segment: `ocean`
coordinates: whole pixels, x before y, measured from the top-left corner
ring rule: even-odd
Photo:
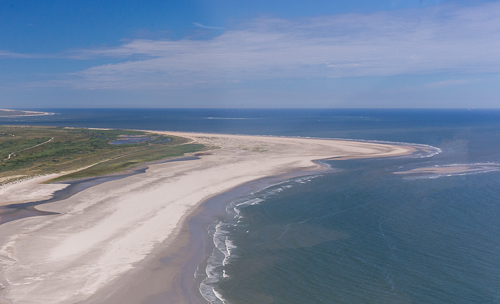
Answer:
[[[231,200],[224,210],[209,226],[206,231],[213,242],[213,248],[196,274],[201,283],[200,289],[205,298],[214,303],[500,303],[500,111],[471,109],[444,110],[357,109],[48,109],[42,109],[58,114],[42,117],[0,118],[0,124],[119,128],[264,135],[333,138],[415,143],[437,147],[442,152],[431,157],[414,157],[337,161],[324,161],[332,170],[279,181],[255,192]],[[462,166],[474,169],[470,171],[425,172],[420,174],[393,174],[420,168],[454,168]]]

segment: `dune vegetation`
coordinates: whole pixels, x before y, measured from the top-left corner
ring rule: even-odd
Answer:
[[[0,183],[23,177],[54,173],[71,172],[56,179],[59,180],[72,179],[103,175],[133,169],[143,164],[203,150],[204,146],[200,144],[191,144],[189,139],[175,136],[166,136],[142,131],[122,130],[87,129],[47,127],[19,126],[0,126]]]

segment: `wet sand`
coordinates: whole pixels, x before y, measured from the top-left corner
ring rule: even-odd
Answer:
[[[201,220],[193,216],[205,210],[225,205],[224,196],[239,195],[252,187],[250,182],[273,176],[282,176],[291,172],[305,172],[323,169],[312,160],[331,158],[341,159],[402,156],[415,153],[419,147],[350,141],[291,138],[180,133],[167,134],[189,137],[196,142],[220,148],[195,160],[152,165],[144,174],[135,175],[91,187],[66,199],[37,206],[40,211],[58,213],[46,216],[26,218],[4,224],[0,232],[0,259],[2,270],[0,282],[3,286],[1,302],[13,303],[166,303],[204,303],[196,294],[192,273],[204,256],[207,241],[200,228],[207,222],[202,218],[212,213],[203,213]],[[216,196],[216,204],[208,201]]]
[[[174,303],[204,304],[208,303],[200,293],[198,288],[205,275],[206,261],[214,249],[213,239],[207,234],[208,226],[217,219],[226,216],[225,208],[230,202],[239,197],[253,193],[284,180],[296,177],[316,174],[320,172],[325,175],[328,170],[304,172],[299,171],[277,176],[269,177],[250,182],[209,199],[200,206],[195,208],[186,218],[183,223],[177,237],[171,241],[167,241],[157,248],[156,252],[150,256],[149,261],[145,263],[147,267],[137,269],[115,284],[124,288],[113,290],[104,290],[84,303],[103,303],[103,298],[107,304],[133,303],[155,304]]]
[[[53,192],[52,197],[48,199],[39,201],[14,203],[3,205],[5,206],[0,206],[0,225],[12,221],[28,217],[48,215],[58,213],[41,211],[35,208],[36,206],[44,204],[51,203],[67,199],[77,193],[89,188],[109,181],[121,179],[126,177],[145,172],[146,168],[142,169],[136,170],[130,173],[98,177],[82,179],[78,180],[54,183],[54,184],[63,186],[63,189]]]

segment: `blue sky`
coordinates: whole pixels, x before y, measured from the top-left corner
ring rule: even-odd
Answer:
[[[428,107],[500,107],[500,1],[441,1],[437,0],[337,1],[234,1],[96,1],[39,1],[5,0],[0,2],[0,108],[101,107]]]

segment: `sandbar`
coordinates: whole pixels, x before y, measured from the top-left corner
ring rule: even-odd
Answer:
[[[210,152],[188,161],[159,163],[151,166],[143,173],[93,186],[64,200],[37,206],[39,210],[58,214],[25,218],[0,225],[0,303],[124,303],[155,303],[131,295],[140,293],[140,282],[131,287],[126,284],[128,278],[141,279],[141,273],[159,277],[158,286],[149,286],[151,295],[161,290],[175,290],[171,303],[188,303],[177,286],[179,282],[179,270],[184,266],[175,264],[193,251],[187,250],[187,220],[194,215],[207,200],[244,184],[272,176],[281,176],[298,171],[305,172],[327,169],[314,160],[389,157],[409,155],[426,149],[418,146],[338,140],[171,132],[155,132],[190,138],[214,149]],[[37,192],[42,200],[63,186],[43,185],[29,181],[16,184],[23,201],[37,199]],[[162,269],[153,258],[161,255],[171,257],[172,261],[162,273],[154,271]],[[5,190],[11,204],[16,196]]]
[[[477,164],[457,164],[438,166],[417,168],[409,170],[404,171],[394,172],[394,174],[399,174],[422,175],[456,175],[472,173],[480,173],[496,171],[500,170],[500,164],[482,163]]]

